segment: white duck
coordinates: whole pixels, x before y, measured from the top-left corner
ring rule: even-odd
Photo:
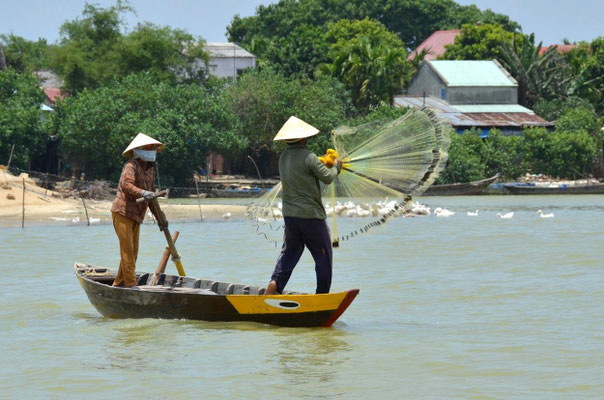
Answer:
[[[72,223],[77,224],[80,222],[80,219],[77,215],[76,217],[72,219]]]
[[[477,210],[474,212],[468,211],[467,214],[467,216],[478,216],[479,210]]]
[[[222,218],[225,220],[229,220],[227,219],[231,218],[232,214],[229,212],[228,212],[224,214],[223,213]]]
[[[540,209],[535,212],[539,213],[541,218],[554,218],[554,213],[543,214],[542,210]]]
[[[510,212],[505,214],[498,213],[496,214],[499,218],[504,219],[509,219],[513,218],[514,214],[514,212]]]
[[[456,213],[447,209],[444,209],[440,207],[438,207],[434,210],[434,214],[438,217],[449,217],[455,214]]]

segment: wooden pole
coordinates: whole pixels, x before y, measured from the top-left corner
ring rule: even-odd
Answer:
[[[14,149],[15,145],[13,144],[11,148],[11,149],[8,162],[7,165],[7,171],[10,167],[10,166],[12,159]]]
[[[180,257],[177,251],[171,236],[168,228],[167,227],[162,229],[167,241],[173,261],[180,276],[185,276],[185,272],[181,262]],[[158,225],[162,226],[166,226],[166,220],[165,216],[161,210],[157,197],[165,195],[165,189],[164,191],[157,193],[151,202],[155,209],[157,213]],[[145,198],[140,198],[135,201],[140,202],[145,201]]]
[[[23,178],[23,184],[22,203],[22,229],[24,229],[25,208],[25,178]]]
[[[202,209],[201,211],[200,195],[198,185],[198,183],[196,179],[194,179],[196,188],[198,204],[199,208],[200,217],[200,221],[203,222]]]
[[[160,274],[164,274],[170,254],[170,247],[166,246],[157,268],[152,279],[151,286],[156,285]],[[179,231],[175,231],[172,237],[172,241],[175,243],[179,235]]]
[[[87,220],[87,226],[90,226],[90,222],[89,217],[87,210],[87,209],[84,198],[82,197],[81,199],[84,207]]]

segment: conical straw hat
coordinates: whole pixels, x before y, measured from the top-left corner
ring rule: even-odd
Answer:
[[[134,156],[132,150],[138,148],[148,145],[157,145],[157,153],[160,153],[165,147],[165,145],[158,141],[142,133],[138,133],[136,137],[132,141],[122,154],[123,157],[130,158]]]
[[[313,136],[320,132],[319,130],[311,125],[299,119],[292,115],[288,120],[282,127],[274,138],[273,141],[284,140],[301,139]]]

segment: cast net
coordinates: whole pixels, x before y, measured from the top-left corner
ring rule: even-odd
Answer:
[[[412,205],[412,197],[421,194],[432,184],[446,164],[450,139],[450,125],[438,118],[431,109],[410,109],[404,116],[392,121],[377,121],[354,127],[339,127],[332,132],[332,143],[344,166],[333,184],[323,186],[323,200],[330,225],[334,247],[387,222],[389,218],[404,215]],[[282,242],[283,230],[281,196],[281,184],[277,184],[273,189],[258,199],[247,208],[247,216],[257,234],[277,246]]]

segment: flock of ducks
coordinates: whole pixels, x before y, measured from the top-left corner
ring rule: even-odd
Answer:
[[[338,202],[332,208],[332,204],[324,204],[327,217],[332,216],[334,213],[340,216],[352,218],[375,217],[379,217],[387,215],[394,216],[412,216],[429,215],[433,214],[437,217],[452,217],[456,212],[441,207],[437,207],[432,211],[429,206],[414,201],[410,208],[406,210],[396,205],[400,204],[395,200],[391,201],[380,201],[373,203],[362,203],[356,204],[350,201],[344,203]],[[283,217],[282,216],[282,204],[278,203],[272,210],[274,218],[258,218],[258,222],[265,222]],[[514,217],[514,212],[501,213],[499,212],[495,215],[502,219],[510,219]],[[542,210],[536,210],[540,218],[554,218],[554,213],[544,214]],[[470,217],[475,217],[479,216],[479,210],[467,211],[466,215]],[[230,212],[222,216],[226,219],[230,218]]]
[[[410,216],[429,215],[433,214],[437,217],[451,217],[456,213],[445,208],[437,207],[432,212],[429,206],[415,202],[413,202],[410,209],[406,210],[397,206],[398,202],[394,200],[390,201],[380,201],[373,203],[365,203],[355,204],[351,201],[343,203],[337,202],[333,208],[329,203],[324,205],[328,217],[334,214],[351,218],[374,217],[384,216],[389,214],[392,216]],[[273,215],[275,219],[282,218],[282,203],[278,203],[278,205],[272,209]],[[510,219],[514,217],[514,212],[508,212],[503,214],[499,212],[495,215],[502,219]],[[537,212],[540,218],[554,218],[554,212],[544,214],[540,208]],[[470,217],[475,217],[479,215],[479,210],[467,211],[466,215]],[[70,218],[56,217],[49,217],[49,219],[60,222],[70,220]],[[71,224],[79,224],[81,221],[79,215],[71,219]],[[222,215],[222,220],[229,220],[233,215],[229,212]],[[90,224],[96,224],[100,223],[100,218],[89,218]],[[258,222],[267,222],[269,219],[258,218]],[[152,218],[150,211],[148,217]]]

